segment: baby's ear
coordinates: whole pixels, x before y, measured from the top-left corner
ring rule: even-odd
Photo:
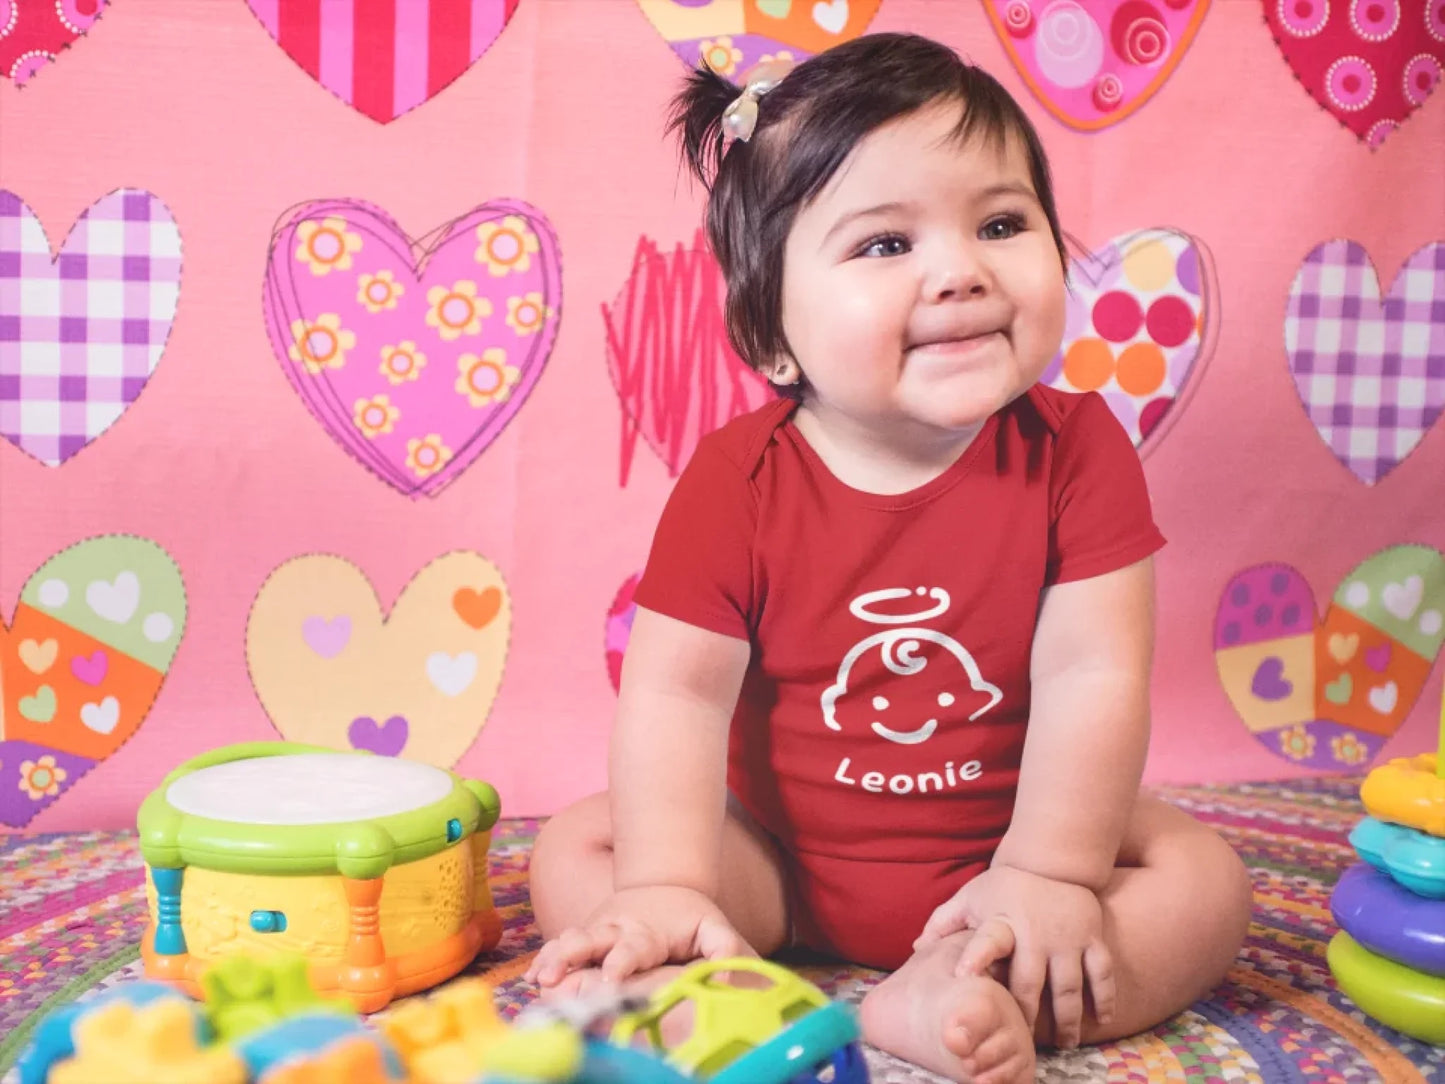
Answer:
[[[772,361],[763,365],[760,369],[761,374],[771,382],[776,385],[786,386],[798,383],[802,375],[801,370],[796,361],[789,355],[782,355]]]

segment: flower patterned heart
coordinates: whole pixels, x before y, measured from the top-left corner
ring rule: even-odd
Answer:
[[[284,218],[272,241],[263,302],[273,351],[299,397],[334,440],[384,481],[409,496],[435,495],[476,459],[521,408],[540,376],[556,336],[561,302],[560,253],[549,223],[537,209],[513,200],[483,204],[442,227],[434,236],[414,243],[379,209],[355,200],[309,202]]]

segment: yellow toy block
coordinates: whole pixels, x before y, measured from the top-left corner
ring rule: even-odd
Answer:
[[[189,1006],[179,1001],[162,1000],[138,1009],[124,1001],[113,1002],[82,1017],[74,1027],[75,1056],[51,1068],[48,1084],[246,1084],[247,1071],[243,1062],[225,1047],[200,1048],[196,1041],[194,1016]]]
[[[1369,772],[1361,788],[1361,799],[1368,813],[1378,819],[1410,827],[1437,837],[1445,836],[1445,780],[1437,772],[1437,756],[1433,753],[1424,753],[1411,757],[1397,757]]]

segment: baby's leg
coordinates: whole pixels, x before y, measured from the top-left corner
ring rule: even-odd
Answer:
[[[860,1009],[864,1040],[878,1048],[955,1081],[972,1081],[978,1084],[1027,1084],[1035,1079],[1035,1042],[1021,1010],[1005,986],[991,976],[957,977],[955,967],[972,930],[950,935],[918,952],[866,996]]]
[[[1116,1006],[1113,1021],[1102,1026],[1086,1011],[1081,1040],[1088,1044],[1146,1031],[1183,1010],[1217,986],[1235,960],[1247,932],[1252,906],[1252,888],[1249,873],[1234,850],[1215,832],[1178,809],[1158,799],[1141,795],[1121,846],[1115,873],[1102,897],[1106,939],[1112,953],[1116,982]],[[1051,993],[1046,990],[1036,1033],[1042,1043],[1068,1046],[1071,1036],[1056,1036],[1050,1007]]]
[[[1120,850],[1118,868],[1101,898],[1116,980],[1116,1009],[1111,1023],[1101,1026],[1088,1010],[1083,1019],[1082,1042],[1095,1043],[1145,1031],[1184,1009],[1217,985],[1234,960],[1247,930],[1253,897],[1248,874],[1235,852],[1217,835],[1179,810],[1155,799],[1141,796]],[[1056,1034],[1047,986],[1032,1041],[1012,997],[1001,1003],[1002,986],[988,978],[957,978],[952,971],[970,932],[951,936],[916,955],[869,993],[862,1004],[863,1036],[873,1045],[956,1080],[978,1080],[988,1084],[1033,1080],[1032,1043],[1073,1046],[1080,1037]]]
[[[530,892],[536,920],[544,938],[551,939],[567,928],[580,926],[613,891],[613,839],[607,793],[589,796],[559,812],[544,824],[533,850],[530,871]],[[759,955],[768,955],[787,945],[790,930],[785,876],[780,856],[771,838],[734,802],[730,801],[722,838],[722,874],[717,904],[740,935]],[[563,992],[583,991],[595,976],[578,972],[563,986]],[[653,985],[643,975],[642,985]]]

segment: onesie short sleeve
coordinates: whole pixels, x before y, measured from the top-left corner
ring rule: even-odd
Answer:
[[[1132,442],[1101,396],[1087,394],[1064,420],[1057,438],[1051,481],[1051,521],[1047,575],[1048,584],[1085,579],[1123,568],[1156,552],[1165,542],[1154,521],[1142,465]]]
[[[703,439],[673,488],[657,527],[646,567],[633,597],[639,606],[723,635],[749,641],[753,622],[753,541],[757,519],[757,501],[750,480],[713,437]]]

